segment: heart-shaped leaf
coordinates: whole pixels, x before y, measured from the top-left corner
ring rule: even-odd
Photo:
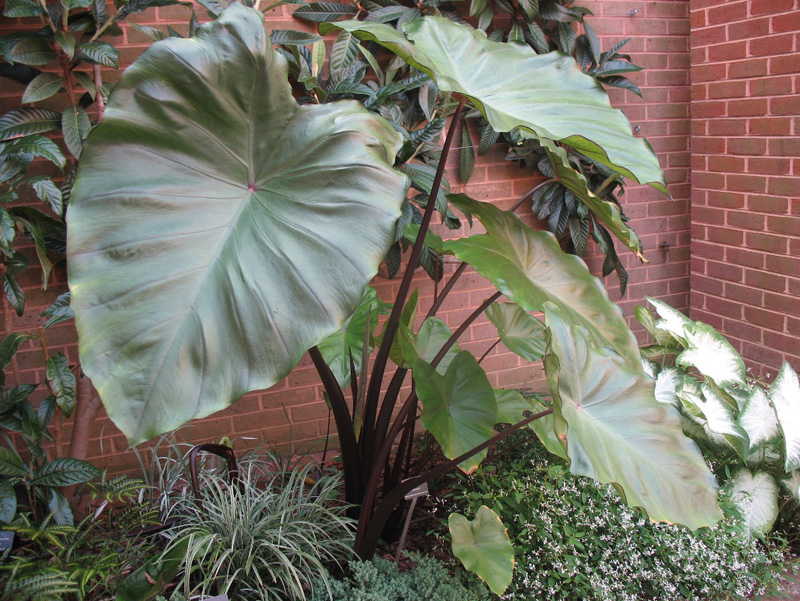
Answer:
[[[731,499],[740,511],[742,517],[744,530],[748,537],[755,535],[764,535],[769,532],[778,515],[778,487],[774,479],[769,474],[762,472],[752,474],[748,469],[742,469],[727,483],[726,487]]]
[[[450,198],[450,202],[466,213],[478,216],[488,233],[445,242],[444,247],[469,264],[479,273],[490,280],[510,299],[527,311],[541,311],[547,301],[557,304],[572,322],[583,325],[600,347],[610,346],[626,360],[633,370],[641,370],[640,357],[636,340],[629,328],[620,308],[610,300],[601,282],[593,276],[580,258],[563,252],[551,233],[533,230],[512,213],[503,211],[492,205],[461,196]]]
[[[716,504],[716,484],[695,444],[683,435],[678,410],[654,400],[652,379],[642,373],[631,370],[618,356],[607,349],[597,348],[582,327],[569,324],[564,313],[554,304],[548,303],[545,310],[550,336],[549,350],[545,360],[548,383],[553,397],[556,433],[565,436],[571,471],[605,483],[613,483],[622,490],[629,505],[643,507],[652,520],[683,523],[693,529],[714,524],[723,516]]]
[[[747,434],[749,439],[751,452],[757,448],[760,444],[774,438],[778,433],[778,425],[776,413],[769,400],[765,391],[757,385],[750,394],[738,419],[739,424]]]
[[[353,101],[301,106],[292,98],[285,60],[272,49],[259,12],[236,3],[217,20],[200,28],[193,40],[171,38],[154,44],[121,76],[101,123],[90,133],[82,157],[69,211],[69,278],[84,370],[93,380],[111,417],[134,444],[230,405],[247,391],[269,387],[289,372],[306,350],[339,329],[354,311],[392,241],[407,181],[391,167],[402,140],[392,127]]]
[[[416,335],[409,327],[398,330],[398,338],[403,355],[404,367],[411,368],[419,358],[429,363],[433,360],[444,345],[452,337],[452,332],[445,322],[435,317],[429,317],[424,322]],[[450,347],[445,355],[435,368],[438,373],[444,375],[460,349],[457,343]]]
[[[797,374],[788,363],[784,362],[769,390],[769,398],[773,405],[778,419],[778,423],[783,436],[785,447],[785,468],[787,472],[800,468],[800,382]]]
[[[497,514],[486,506],[482,506],[472,521],[457,513],[451,514],[448,519],[448,526],[452,539],[453,554],[460,560],[466,569],[475,573],[484,581],[495,594],[502,595],[511,583],[514,569],[514,550],[505,527]]]
[[[527,361],[534,362],[541,358],[546,352],[546,328],[542,322],[528,314],[518,305],[514,303],[494,303],[485,310],[487,317],[497,329],[501,340],[507,348]]]
[[[446,456],[452,459],[477,446],[489,439],[497,422],[497,407],[493,390],[485,373],[471,354],[461,351],[455,358],[444,375],[439,375],[431,365],[422,360],[416,362],[412,371],[417,393],[423,407],[420,417],[421,423],[436,439]],[[477,468],[487,453],[485,449],[458,465],[461,469],[469,473]]]
[[[712,327],[700,322],[684,326],[685,338],[688,345],[687,349],[676,358],[676,364],[685,367],[693,366],[704,375],[713,380],[718,386],[744,385],[746,368],[740,355],[724,337]]]

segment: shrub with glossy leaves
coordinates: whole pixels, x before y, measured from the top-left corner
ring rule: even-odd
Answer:
[[[473,511],[484,504],[493,508],[507,525],[516,549],[516,566],[513,583],[502,600],[537,601],[541,599],[576,599],[616,601],[646,599],[669,601],[676,599],[703,599],[729,596],[736,598],[774,589],[779,583],[777,576],[786,568],[780,541],[749,539],[741,533],[735,518],[729,517],[713,528],[702,528],[693,532],[682,526],[650,523],[641,512],[626,506],[612,487],[571,475],[561,459],[548,455],[533,436],[495,459],[493,467],[473,477],[461,475],[440,505],[447,511]],[[733,512],[731,504],[723,498],[721,503]]]

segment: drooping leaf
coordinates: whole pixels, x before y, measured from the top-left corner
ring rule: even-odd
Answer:
[[[403,358],[403,367],[410,368],[420,359],[430,363],[453,334],[450,329],[440,318],[430,317],[425,320],[416,335],[410,328],[402,328],[398,330],[398,338]],[[445,375],[448,368],[460,350],[459,346],[456,342],[448,351],[436,367],[436,371],[441,375]]]
[[[466,213],[478,216],[488,233],[457,240],[447,240],[443,246],[490,280],[510,299],[527,311],[541,311],[546,301],[555,302],[569,317],[570,321],[584,325],[599,346],[610,346],[622,356],[633,369],[640,369],[638,345],[619,307],[611,301],[601,282],[590,273],[581,259],[563,252],[551,233],[530,229],[516,215],[501,210],[490,204],[451,195],[449,201]]]
[[[134,444],[231,404],[247,391],[269,387],[285,375],[308,349],[339,329],[354,310],[389,247],[406,187],[406,179],[391,168],[401,138],[390,126],[353,101],[301,106],[292,99],[285,60],[271,49],[260,12],[233,3],[218,20],[201,27],[193,40],[169,39],[152,46],[123,74],[101,123],[91,132],[83,153],[69,212],[69,276],[84,371],[91,377],[115,422]],[[370,228],[352,227],[366,218]]]
[[[648,301],[656,310],[661,319],[656,323],[656,327],[661,330],[668,332],[685,344],[686,333],[685,328],[695,323],[680,312],[664,302],[654,298],[646,297]]]
[[[647,375],[633,370],[608,349],[598,348],[582,327],[569,324],[564,313],[554,303],[548,303],[544,311],[551,338],[545,364],[549,387],[553,397],[556,433],[565,436],[571,471],[605,483],[613,483],[622,490],[629,505],[644,507],[651,520],[677,522],[693,528],[715,524],[722,516],[716,502],[716,484],[695,444],[683,435],[679,414],[673,407],[657,402],[653,395],[653,382]]]
[[[485,373],[470,353],[462,351],[454,359],[444,375],[440,375],[431,365],[422,360],[417,361],[412,370],[417,393],[423,407],[420,417],[421,423],[435,438],[448,458],[453,459],[489,439],[497,422],[497,406],[492,388]],[[478,467],[487,453],[485,449],[459,464],[461,469],[470,474]]]
[[[60,48],[65,52],[69,59],[73,58],[77,41],[75,35],[68,31],[57,30],[55,34],[55,39]]]
[[[21,344],[25,341],[35,339],[35,336],[28,333],[12,333],[0,342],[0,368],[6,367],[17,352]]]
[[[29,103],[36,102],[47,99],[57,93],[62,88],[62,79],[60,75],[48,72],[40,73],[40,74],[29,83],[23,95],[22,100],[23,103]]]
[[[546,348],[546,329],[542,322],[526,313],[520,306],[514,303],[492,303],[485,313],[488,318],[497,329],[501,340],[507,348],[529,362],[535,362],[545,354]]]
[[[81,57],[94,63],[113,68],[115,69],[119,67],[119,51],[109,43],[100,41],[96,41],[78,45],[78,51]]]
[[[741,469],[725,486],[731,499],[740,511],[745,534],[749,537],[756,535],[766,535],[771,529],[778,515],[778,488],[776,482],[769,474],[762,472],[753,474],[747,469]]]
[[[613,203],[598,197],[589,189],[588,184],[584,176],[571,167],[565,150],[553,144],[547,143],[546,148],[555,178],[578,198],[606,228],[628,247],[640,260],[646,262],[642,249],[641,240],[636,232],[622,220],[619,208]]]
[[[38,384],[24,384],[3,390],[0,399],[0,412],[7,412],[13,410],[16,405],[27,400],[28,398],[38,386]]]
[[[54,488],[50,490],[50,499],[48,505],[54,523],[58,525],[63,525],[70,526],[74,525],[74,516],[68,501],[61,492]]]
[[[303,46],[319,42],[323,38],[320,36],[312,33],[294,30],[283,30],[275,29],[270,34],[271,41],[275,44],[294,45],[299,45]]]
[[[797,374],[788,363],[784,362],[769,390],[769,399],[772,403],[778,419],[778,424],[783,435],[784,445],[785,463],[784,467],[786,472],[800,468],[800,382]]]
[[[502,595],[511,583],[514,569],[514,550],[505,527],[497,514],[485,505],[478,510],[474,520],[470,521],[463,515],[456,513],[451,514],[448,519],[448,526],[452,539],[453,554],[460,560],[466,569],[475,573],[484,581],[495,594]]]
[[[747,434],[749,439],[751,452],[762,443],[774,438],[778,433],[778,424],[776,414],[764,390],[757,385],[749,395],[747,400],[737,421]]]
[[[41,6],[34,0],[6,0],[4,4],[3,15],[10,18],[33,17],[40,15],[43,12]]]
[[[29,182],[39,199],[49,205],[52,212],[59,216],[63,214],[63,200],[61,191],[57,185],[49,178],[43,177],[39,179],[30,179]]]
[[[667,193],[664,176],[647,141],[632,136],[630,124],[622,112],[613,108],[601,86],[577,68],[572,57],[557,53],[538,55],[526,45],[497,43],[489,40],[482,31],[459,25],[440,17],[428,16],[403,25],[410,44],[390,26],[356,21],[340,22],[320,28],[323,33],[333,28],[347,30],[362,39],[371,39],[388,48],[413,66],[429,74],[443,91],[461,93],[470,98],[496,131],[506,132],[519,128],[532,137],[565,143],[623,175]],[[565,104],[569,105],[570,111],[562,110]]]
[[[80,158],[84,141],[91,126],[89,118],[84,108],[80,106],[73,106],[65,109],[62,115],[62,130],[65,142],[69,150],[77,160]]]
[[[155,42],[160,41],[166,38],[167,36],[164,32],[154,27],[133,23],[129,23],[129,26],[140,32],[146,36],[151,42]]]
[[[15,153],[44,158],[52,162],[62,169],[66,166],[66,159],[58,146],[53,140],[37,134],[33,134],[20,138],[15,139],[7,144],[4,150],[7,153],[11,154]]]
[[[17,315],[21,317],[24,313],[25,301],[25,294],[16,277],[9,273],[2,274],[2,282],[4,295],[15,311]]]
[[[461,134],[461,147],[459,157],[459,173],[462,184],[468,183],[473,173],[475,161],[475,152],[474,145],[471,134],[466,119],[462,119]]]
[[[73,458],[57,458],[43,466],[39,471],[35,473],[30,482],[34,485],[52,487],[61,487],[74,485],[89,481],[100,476],[101,472],[89,462]]]
[[[70,292],[67,291],[56,298],[51,305],[40,314],[40,317],[49,317],[43,328],[47,329],[57,324],[74,318],[74,314],[70,305]]]
[[[23,224],[25,229],[34,241],[34,247],[42,270],[43,288],[47,288],[49,275],[52,269],[52,264],[47,255],[47,249],[45,239],[46,235],[61,234],[64,230],[64,223],[32,207],[24,206],[11,208],[9,212],[18,222]]]
[[[76,386],[75,377],[70,368],[67,358],[63,353],[59,353],[47,359],[46,366],[46,374],[48,384],[56,400],[57,404],[61,409],[66,417],[70,417],[75,406],[76,398]]]
[[[370,341],[372,329],[377,325],[378,316],[387,313],[387,305],[378,298],[376,290],[368,285],[356,310],[340,330],[332,334],[317,345],[320,352],[341,386],[346,387],[350,385],[351,373],[350,359],[352,358],[356,372],[360,371],[364,351],[365,333],[368,322],[370,329]]]
[[[671,366],[667,366],[660,371],[655,380],[654,396],[657,401],[678,407],[680,402],[678,396],[678,389],[682,386],[683,380],[680,370]]]

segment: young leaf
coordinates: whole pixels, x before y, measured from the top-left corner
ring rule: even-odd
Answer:
[[[70,151],[76,159],[79,159],[83,148],[83,142],[86,137],[91,126],[91,123],[85,110],[80,106],[72,106],[65,109],[62,115],[62,129],[65,143]]]
[[[463,515],[456,513],[451,514],[448,519],[448,526],[452,539],[453,553],[462,563],[466,569],[475,573],[484,581],[495,594],[502,595],[511,583],[514,569],[514,549],[504,525],[496,513],[486,506],[482,506],[478,511],[474,520],[470,521]]]
[[[59,127],[61,120],[61,114],[48,109],[26,107],[12,110],[0,117],[0,141],[5,141],[30,135],[49,131]]]
[[[140,32],[146,36],[153,42],[160,41],[167,38],[166,34],[160,30],[154,27],[143,25],[136,24],[131,22],[129,26]]]
[[[49,205],[54,214],[61,217],[64,210],[62,194],[58,186],[48,178],[44,177],[40,179],[28,180],[39,199]]]
[[[486,311],[486,315],[491,322],[496,327],[501,340],[507,348],[527,361],[534,362],[544,356],[546,349],[546,328],[542,322],[528,314],[518,305],[514,303],[493,303]]]
[[[70,305],[70,292],[68,291],[57,297],[51,305],[40,314],[40,316],[49,318],[43,327],[47,329],[57,324],[74,318],[74,314]]]
[[[55,33],[55,39],[60,48],[65,52],[70,59],[72,59],[74,55],[76,44],[76,38],[71,32],[59,30]]]
[[[33,80],[30,83],[23,94],[22,103],[29,103],[36,102],[47,99],[57,93],[62,88],[62,77],[54,73],[45,72],[40,74]]]

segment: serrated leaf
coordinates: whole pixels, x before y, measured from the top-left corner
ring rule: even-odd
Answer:
[[[102,472],[86,461],[73,458],[57,458],[43,466],[38,472],[36,472],[31,480],[32,485],[52,487],[61,487],[74,485],[89,481],[100,476]]]
[[[505,527],[497,514],[485,505],[478,510],[474,520],[470,521],[463,515],[456,513],[451,514],[448,519],[448,526],[452,539],[453,554],[460,560],[466,569],[475,573],[483,580],[495,594],[502,595],[511,583],[514,569],[514,549]]]
[[[534,362],[541,358],[546,352],[546,328],[542,322],[528,314],[517,303],[493,303],[486,311],[486,315],[497,330],[501,340],[507,348],[527,361]]]
[[[613,483],[622,490],[628,505],[644,507],[651,520],[681,523],[693,529],[714,524],[722,517],[716,501],[716,483],[696,445],[683,435],[679,413],[674,408],[657,402],[654,397],[652,380],[638,369],[634,370],[608,349],[596,346],[582,327],[570,324],[561,310],[553,302],[545,305],[546,322],[551,334],[545,362],[548,384],[553,398],[556,433],[565,437],[572,472],[605,483]]]
[[[76,400],[76,384],[75,377],[71,370],[66,356],[62,353],[58,353],[47,360],[46,365],[46,374],[48,385],[54,396],[58,405],[66,417],[70,417],[75,406]]]
[[[357,14],[357,9],[352,6],[334,2],[322,1],[324,2],[316,2],[302,6],[295,11],[291,16],[304,20],[315,22],[325,22],[334,21],[339,18],[352,16]]]
[[[29,103],[36,102],[47,99],[57,93],[62,88],[62,77],[54,73],[44,72],[35,77],[27,87],[22,98],[22,103]]]
[[[54,213],[60,217],[63,213],[63,200],[61,190],[53,181],[48,178],[43,178],[29,182],[39,199],[47,204]]]
[[[762,472],[752,474],[748,469],[741,469],[725,486],[731,499],[740,511],[745,534],[749,537],[756,535],[766,535],[771,529],[778,514],[778,487],[774,480],[769,474]]]
[[[13,62],[28,65],[44,65],[53,61],[57,58],[57,54],[52,48],[49,42],[45,39],[36,37],[24,39],[15,44],[8,56]]]
[[[48,109],[26,107],[13,110],[0,117],[0,141],[5,141],[26,136],[46,132],[58,128],[61,121],[61,114]]]
[[[16,515],[17,505],[16,493],[13,485],[9,479],[5,478],[0,478],[0,522],[8,524],[13,521]]]
[[[609,299],[606,291],[598,279],[591,275],[583,261],[575,256],[564,253],[551,233],[533,230],[527,226],[513,213],[502,211],[490,204],[451,195],[450,202],[466,213],[478,216],[488,233],[458,240],[449,240],[444,243],[445,250],[453,252],[458,258],[470,264],[478,273],[488,278],[510,299],[527,311],[541,311],[546,301],[556,302],[568,315],[570,320],[585,326],[599,347],[610,346],[623,357],[633,369],[640,370],[640,357],[637,342],[629,328],[620,308]]]
[[[412,371],[418,396],[423,406],[420,418],[422,425],[435,437],[446,457],[452,459],[458,456],[491,438],[494,426],[497,422],[497,408],[493,390],[485,373],[470,353],[462,351],[454,359],[444,375],[440,375],[431,365],[422,360],[416,362]],[[459,468],[470,474],[478,467],[487,453],[485,449],[459,464]]]
[[[788,363],[784,362],[769,390],[769,399],[774,407],[780,429],[783,435],[785,463],[784,468],[786,472],[800,468],[800,382],[797,374]]]
[[[8,153],[26,154],[47,159],[55,164],[62,169],[66,166],[66,159],[58,146],[53,140],[37,134],[33,134],[21,138],[17,138],[8,143],[4,150]]]
[[[676,359],[676,364],[685,367],[694,367],[721,387],[732,386],[743,386],[745,382],[746,368],[744,362],[741,357],[731,344],[718,332],[712,327],[701,322],[697,322],[684,326],[685,337],[688,347]]]
[[[261,13],[237,3],[230,6],[218,20],[202,25],[192,40],[169,39],[152,46],[119,80],[102,122],[93,130],[84,149],[69,211],[69,276],[83,368],[95,384],[112,418],[134,444],[230,405],[248,390],[267,388],[285,376],[309,349],[340,328],[356,307],[392,241],[408,180],[391,167],[402,140],[388,124],[353,101],[299,106],[292,97],[285,60],[270,46]],[[367,216],[371,227],[354,230],[353,223]],[[170,97],[169,111],[164,110],[163,96]]]
[[[98,64],[116,69],[119,67],[119,51],[109,43],[100,41],[96,41],[79,45],[78,50],[81,57]]]
[[[66,108],[62,115],[62,130],[65,142],[68,148],[75,158],[79,159],[82,152],[84,141],[91,127],[91,123],[87,114],[84,108],[80,106],[72,106]]]

